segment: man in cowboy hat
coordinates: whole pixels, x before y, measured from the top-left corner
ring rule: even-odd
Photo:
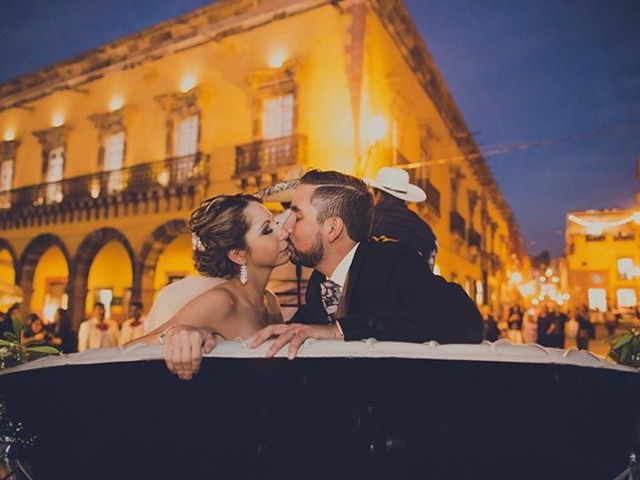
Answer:
[[[374,212],[372,228],[372,236],[377,237],[384,237],[394,239],[403,243],[418,251],[429,267],[433,271],[437,249],[437,239],[432,229],[415,212],[408,208],[407,202],[422,202],[427,199],[425,192],[417,186],[410,183],[407,171],[399,168],[387,167],[381,167],[375,179],[364,179],[374,190]]]

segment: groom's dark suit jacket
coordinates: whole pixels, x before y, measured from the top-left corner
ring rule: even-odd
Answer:
[[[440,343],[478,343],[482,341],[482,319],[474,303],[460,286],[432,273],[417,252],[406,246],[394,241],[371,240],[359,244],[349,271],[346,287],[346,315],[339,319],[347,341],[369,338],[388,341],[422,342],[434,340]],[[291,323],[320,324],[328,325],[329,321],[320,296],[320,284],[326,277],[314,270],[309,281],[306,294],[306,302],[291,319]]]

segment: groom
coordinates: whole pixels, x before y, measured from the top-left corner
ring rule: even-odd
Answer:
[[[433,340],[443,343],[478,343],[482,341],[482,319],[475,305],[459,285],[447,282],[427,269],[417,252],[395,241],[378,241],[370,239],[373,210],[373,198],[368,186],[353,176],[333,171],[312,170],[302,177],[293,194],[291,206],[292,213],[283,226],[290,234],[291,261],[314,268],[307,289],[305,305],[301,307],[288,324],[270,325],[256,334],[252,342],[254,348],[271,338],[277,336],[266,356],[273,356],[288,343],[288,358],[294,358],[305,339],[359,340],[373,337],[379,340],[417,342]]]

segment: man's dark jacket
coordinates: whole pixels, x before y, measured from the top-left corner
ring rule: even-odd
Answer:
[[[478,343],[482,341],[483,327],[480,313],[470,298],[458,284],[448,282],[424,267],[424,262],[416,251],[395,241],[378,241],[372,240],[359,244],[350,268],[346,288],[346,315],[339,319],[346,340],[373,338],[383,341],[423,342],[433,340],[442,343]],[[320,284],[326,277],[314,270],[309,281],[306,294],[306,302],[291,319],[291,323],[328,324],[329,320],[323,306],[320,294]]]
[[[375,205],[372,226],[372,237],[385,237],[396,240],[413,248],[422,254],[424,261],[427,261],[432,252],[437,249],[436,241],[436,237],[430,226],[418,215],[405,204],[402,200],[393,198],[389,199],[385,199]]]

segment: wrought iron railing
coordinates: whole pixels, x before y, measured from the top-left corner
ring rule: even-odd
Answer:
[[[235,176],[240,177],[253,174],[271,172],[280,167],[293,165],[304,162],[306,153],[306,137],[300,134],[268,140],[260,140],[245,144],[236,146],[236,163]]]
[[[450,232],[458,235],[464,239],[466,231],[466,224],[465,220],[459,212],[452,210],[450,213]]]
[[[192,155],[166,159],[162,161],[137,165],[119,170],[107,171],[65,179],[59,182],[38,184],[19,188],[5,192],[0,192],[0,210],[60,204],[88,199],[97,199],[115,195],[135,195],[157,189],[185,186],[208,179],[208,156],[199,153]]]

